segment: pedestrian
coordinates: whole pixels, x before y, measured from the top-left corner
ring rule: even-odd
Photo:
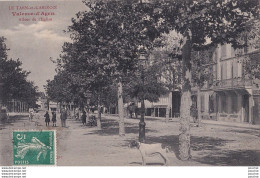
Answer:
[[[63,108],[61,112],[60,119],[61,119],[62,127],[66,127],[66,125],[67,113],[65,109]]]
[[[56,120],[57,122],[56,117],[56,112],[54,111],[52,112],[52,116],[53,128],[55,126],[56,128]]]
[[[86,125],[86,112],[84,110],[83,113],[81,117],[83,125],[83,126]]]
[[[79,111],[77,107],[75,110],[75,114],[74,115],[76,120],[79,120]]]
[[[78,111],[75,115],[76,120],[79,120],[79,113]]]
[[[38,110],[36,110],[34,115],[35,121],[35,126],[38,126],[39,125],[40,115]]]
[[[8,118],[7,111],[5,108],[2,108],[0,112],[0,124],[2,124],[3,128],[5,128],[5,124],[6,124]]]
[[[50,118],[48,111],[46,111],[45,116],[44,114],[46,126],[49,126]]]
[[[29,110],[29,120],[31,123],[33,119],[34,111],[31,107]]]
[[[190,109],[191,116],[193,117],[193,122],[196,123],[197,123],[198,117],[198,110],[195,104],[192,104],[191,108]]]

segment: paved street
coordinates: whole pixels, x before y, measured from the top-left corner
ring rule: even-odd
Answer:
[[[59,118],[56,127],[46,127],[44,122],[43,113],[41,117],[40,126],[35,126],[35,122],[29,122],[27,117],[23,116],[16,117],[12,123],[7,124],[5,128],[0,131],[0,148],[1,152],[0,165],[12,165],[12,140],[11,136],[12,130],[24,129],[28,130],[33,129],[51,130],[55,129],[57,132],[57,164],[60,166],[103,166],[107,165],[112,166],[141,166],[141,157],[139,151],[128,147],[129,141],[138,139],[138,120],[134,119],[126,119],[126,136],[122,137],[118,136],[118,127],[117,118],[112,116],[106,116],[102,118],[102,130],[98,131],[95,127],[90,128],[82,125],[80,121],[68,119],[67,128],[62,128]],[[169,166],[210,166],[214,165],[219,166],[239,166],[260,165],[260,130],[257,128],[246,128],[225,126],[209,124],[203,124],[200,128],[196,127],[191,127],[192,160],[188,161],[181,161],[174,155],[178,155],[178,142],[179,126],[178,122],[170,122],[167,124],[160,119],[146,119],[146,137],[147,143],[161,143],[171,149],[168,155],[170,162]],[[158,157],[152,157],[147,161],[149,165],[162,165],[163,161]]]

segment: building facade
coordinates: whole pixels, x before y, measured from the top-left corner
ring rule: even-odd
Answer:
[[[180,107],[181,95],[179,91],[173,91],[159,98],[159,101],[155,102],[153,102],[145,101],[146,115],[146,116],[159,117],[167,117],[167,113],[168,114],[170,118],[179,117],[180,115]],[[138,108],[141,108],[140,103],[138,103]]]
[[[29,111],[29,107],[28,103],[21,101],[13,99],[11,101],[10,99],[7,103],[6,101],[6,104],[0,105],[0,109],[2,105],[4,107],[6,108],[8,112],[23,113],[25,113]]]
[[[205,82],[203,88],[202,86],[198,95],[198,87],[192,87],[192,99],[194,104],[198,106],[198,97],[200,98],[200,106],[202,119],[244,123],[256,124],[260,124],[260,81],[253,75],[259,73],[260,76],[260,70],[258,72],[258,66],[260,68],[260,50],[247,48],[243,49],[234,50],[230,44],[226,44],[222,45],[218,45],[213,52],[212,59],[209,60],[211,63],[204,68],[212,77],[211,79]],[[160,97],[158,102],[153,103],[146,101],[145,104],[147,116],[160,117],[166,117],[168,111],[170,117],[179,117],[180,111],[181,94],[177,91],[172,91],[167,95]]]
[[[225,44],[217,47],[213,55],[213,64],[206,69],[211,71],[213,75],[213,81],[207,81],[201,89],[200,96],[197,96],[193,89],[193,94],[195,97],[200,97],[201,105],[201,114],[203,119],[207,119],[255,124],[260,124],[260,95],[259,82],[252,72],[252,70],[257,70],[258,60],[260,60],[259,50],[248,49],[238,50],[233,49],[230,44]]]

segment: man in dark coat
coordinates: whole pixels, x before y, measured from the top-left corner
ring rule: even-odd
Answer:
[[[0,124],[4,125],[2,126],[5,127],[5,124],[8,118],[7,111],[6,109],[2,108],[0,112]]]
[[[49,126],[50,118],[48,111],[46,111],[45,116],[44,114],[46,125],[47,126]]]
[[[83,115],[81,116],[82,120],[83,126],[86,125],[86,113],[87,112],[83,111]]]
[[[60,117],[62,125],[62,127],[66,127],[67,111],[66,113],[65,109],[62,109]]]

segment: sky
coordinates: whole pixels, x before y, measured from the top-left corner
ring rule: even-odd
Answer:
[[[73,1],[0,1],[0,36],[4,36],[7,40],[6,41],[7,46],[10,50],[8,52],[8,58],[19,59],[23,63],[22,67],[23,69],[31,72],[27,79],[33,81],[40,91],[44,91],[44,87],[43,87],[48,79],[53,79],[55,72],[55,65],[49,58],[57,59],[61,53],[63,42],[70,41],[69,34],[64,33],[68,26],[72,24],[71,19],[77,12],[86,10],[86,6],[79,0],[75,0]],[[47,6],[57,8],[55,9],[30,9],[24,10],[24,6],[39,8],[39,6]],[[33,15],[24,15],[17,16],[13,13],[19,14],[20,13],[33,13]],[[29,19],[29,21],[18,21],[22,18]],[[40,21],[47,18],[53,20]],[[42,15],[43,11],[45,15]]]

